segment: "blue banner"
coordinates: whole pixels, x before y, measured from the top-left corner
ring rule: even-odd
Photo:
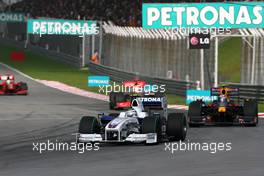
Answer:
[[[84,21],[78,20],[80,21],[74,20],[63,20],[37,19],[29,19],[28,22],[27,27],[27,31],[29,34],[48,35],[80,35],[78,36],[87,35],[98,34],[99,32],[99,27],[96,26],[96,21]]]
[[[0,22],[24,22],[25,20],[25,14],[23,13],[0,13]]]
[[[88,76],[88,86],[91,87],[96,87],[105,86],[109,85],[110,79],[110,77],[108,76]]]
[[[143,28],[148,29],[171,28],[264,28],[264,2],[234,2],[232,3],[177,3],[173,4],[167,3],[143,3],[142,8],[142,24]]]
[[[211,102],[217,98],[218,97],[212,96],[211,95],[211,91],[209,90],[187,90],[186,100],[186,104],[190,104],[192,102],[200,99],[201,101],[201,99],[205,102]]]

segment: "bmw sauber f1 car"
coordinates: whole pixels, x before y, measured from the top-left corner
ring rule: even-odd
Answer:
[[[242,102],[240,102],[239,95],[239,89],[235,88],[231,88],[223,86],[218,88],[211,88],[211,95],[217,97],[217,100],[215,100],[211,103],[207,104],[201,100],[197,100],[189,104],[189,109],[188,113],[189,123],[190,126],[198,126],[208,124],[240,124],[246,126],[256,126],[258,123],[258,104],[256,100],[250,99],[246,99]],[[237,103],[233,100],[234,96],[239,98]]]
[[[14,75],[9,74],[7,75],[0,75],[0,95],[27,95],[28,93],[28,87],[26,83],[22,82],[15,83],[15,80]]]
[[[140,143],[153,144],[161,142],[165,140],[184,140],[186,136],[187,130],[187,119],[183,113],[167,113],[167,103],[165,97],[136,97],[132,102],[132,107],[129,111],[122,112],[119,114],[99,115],[98,117],[86,116],[82,117],[79,126],[79,132],[77,136],[79,142],[125,142]]]
[[[147,86],[145,81],[141,80],[130,80],[132,81],[127,81],[123,82],[123,86],[125,90],[124,92],[111,92],[109,96],[109,108],[113,110],[114,109],[126,109],[131,107],[131,102],[137,97],[145,96],[146,95],[150,95],[163,96],[163,94],[161,93],[157,93],[151,92],[149,91],[145,92],[145,86]]]

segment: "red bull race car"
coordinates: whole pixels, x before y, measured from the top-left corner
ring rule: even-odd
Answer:
[[[211,103],[206,103],[202,100],[198,100],[194,101],[189,104],[189,112],[188,110],[189,124],[191,126],[198,126],[210,124],[238,124],[246,126],[256,126],[258,123],[258,104],[256,100],[252,99],[246,99],[242,102],[240,102],[239,93],[239,88],[232,88],[223,86],[218,88],[211,88],[211,95],[217,98]],[[234,97],[236,97],[238,101],[236,103]]]
[[[8,74],[6,75],[0,75],[0,95],[27,95],[28,93],[28,88],[27,83],[23,82],[21,82],[15,83],[15,79],[14,75]]]

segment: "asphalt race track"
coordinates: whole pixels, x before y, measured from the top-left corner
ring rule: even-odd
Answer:
[[[200,143],[207,142],[232,142],[232,151],[219,151],[213,154],[208,151],[175,151],[173,154],[165,150],[165,144],[151,146],[139,145],[123,145],[107,144],[101,145],[99,151],[85,151],[82,155],[75,151],[45,151],[41,154],[37,151],[33,151],[33,143],[50,140],[65,141],[70,142],[74,141],[74,136],[70,135],[77,131],[79,119],[83,115],[95,115],[95,114],[108,111],[108,103],[69,94],[50,88],[16,74],[15,74],[17,81],[22,80],[28,83],[30,90],[28,96],[0,96],[0,176],[66,176],[82,175],[83,176],[99,176],[103,175],[110,176],[149,176],[195,176],[193,175],[213,176],[264,176],[264,170],[263,164],[264,158],[264,121],[261,119],[258,127],[213,127],[193,128],[189,129],[187,140]],[[12,72],[0,66],[0,74]]]

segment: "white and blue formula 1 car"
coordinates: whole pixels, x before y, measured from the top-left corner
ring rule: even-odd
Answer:
[[[185,140],[187,132],[187,121],[186,117],[184,113],[167,113],[167,101],[165,97],[139,97],[134,99],[131,104],[132,106],[130,110],[123,112],[119,114],[112,114],[106,115],[102,114],[97,117],[89,116],[83,116],[80,121],[79,128],[79,132],[77,136],[78,142],[126,142],[139,143],[154,144],[168,140],[173,141]]]

